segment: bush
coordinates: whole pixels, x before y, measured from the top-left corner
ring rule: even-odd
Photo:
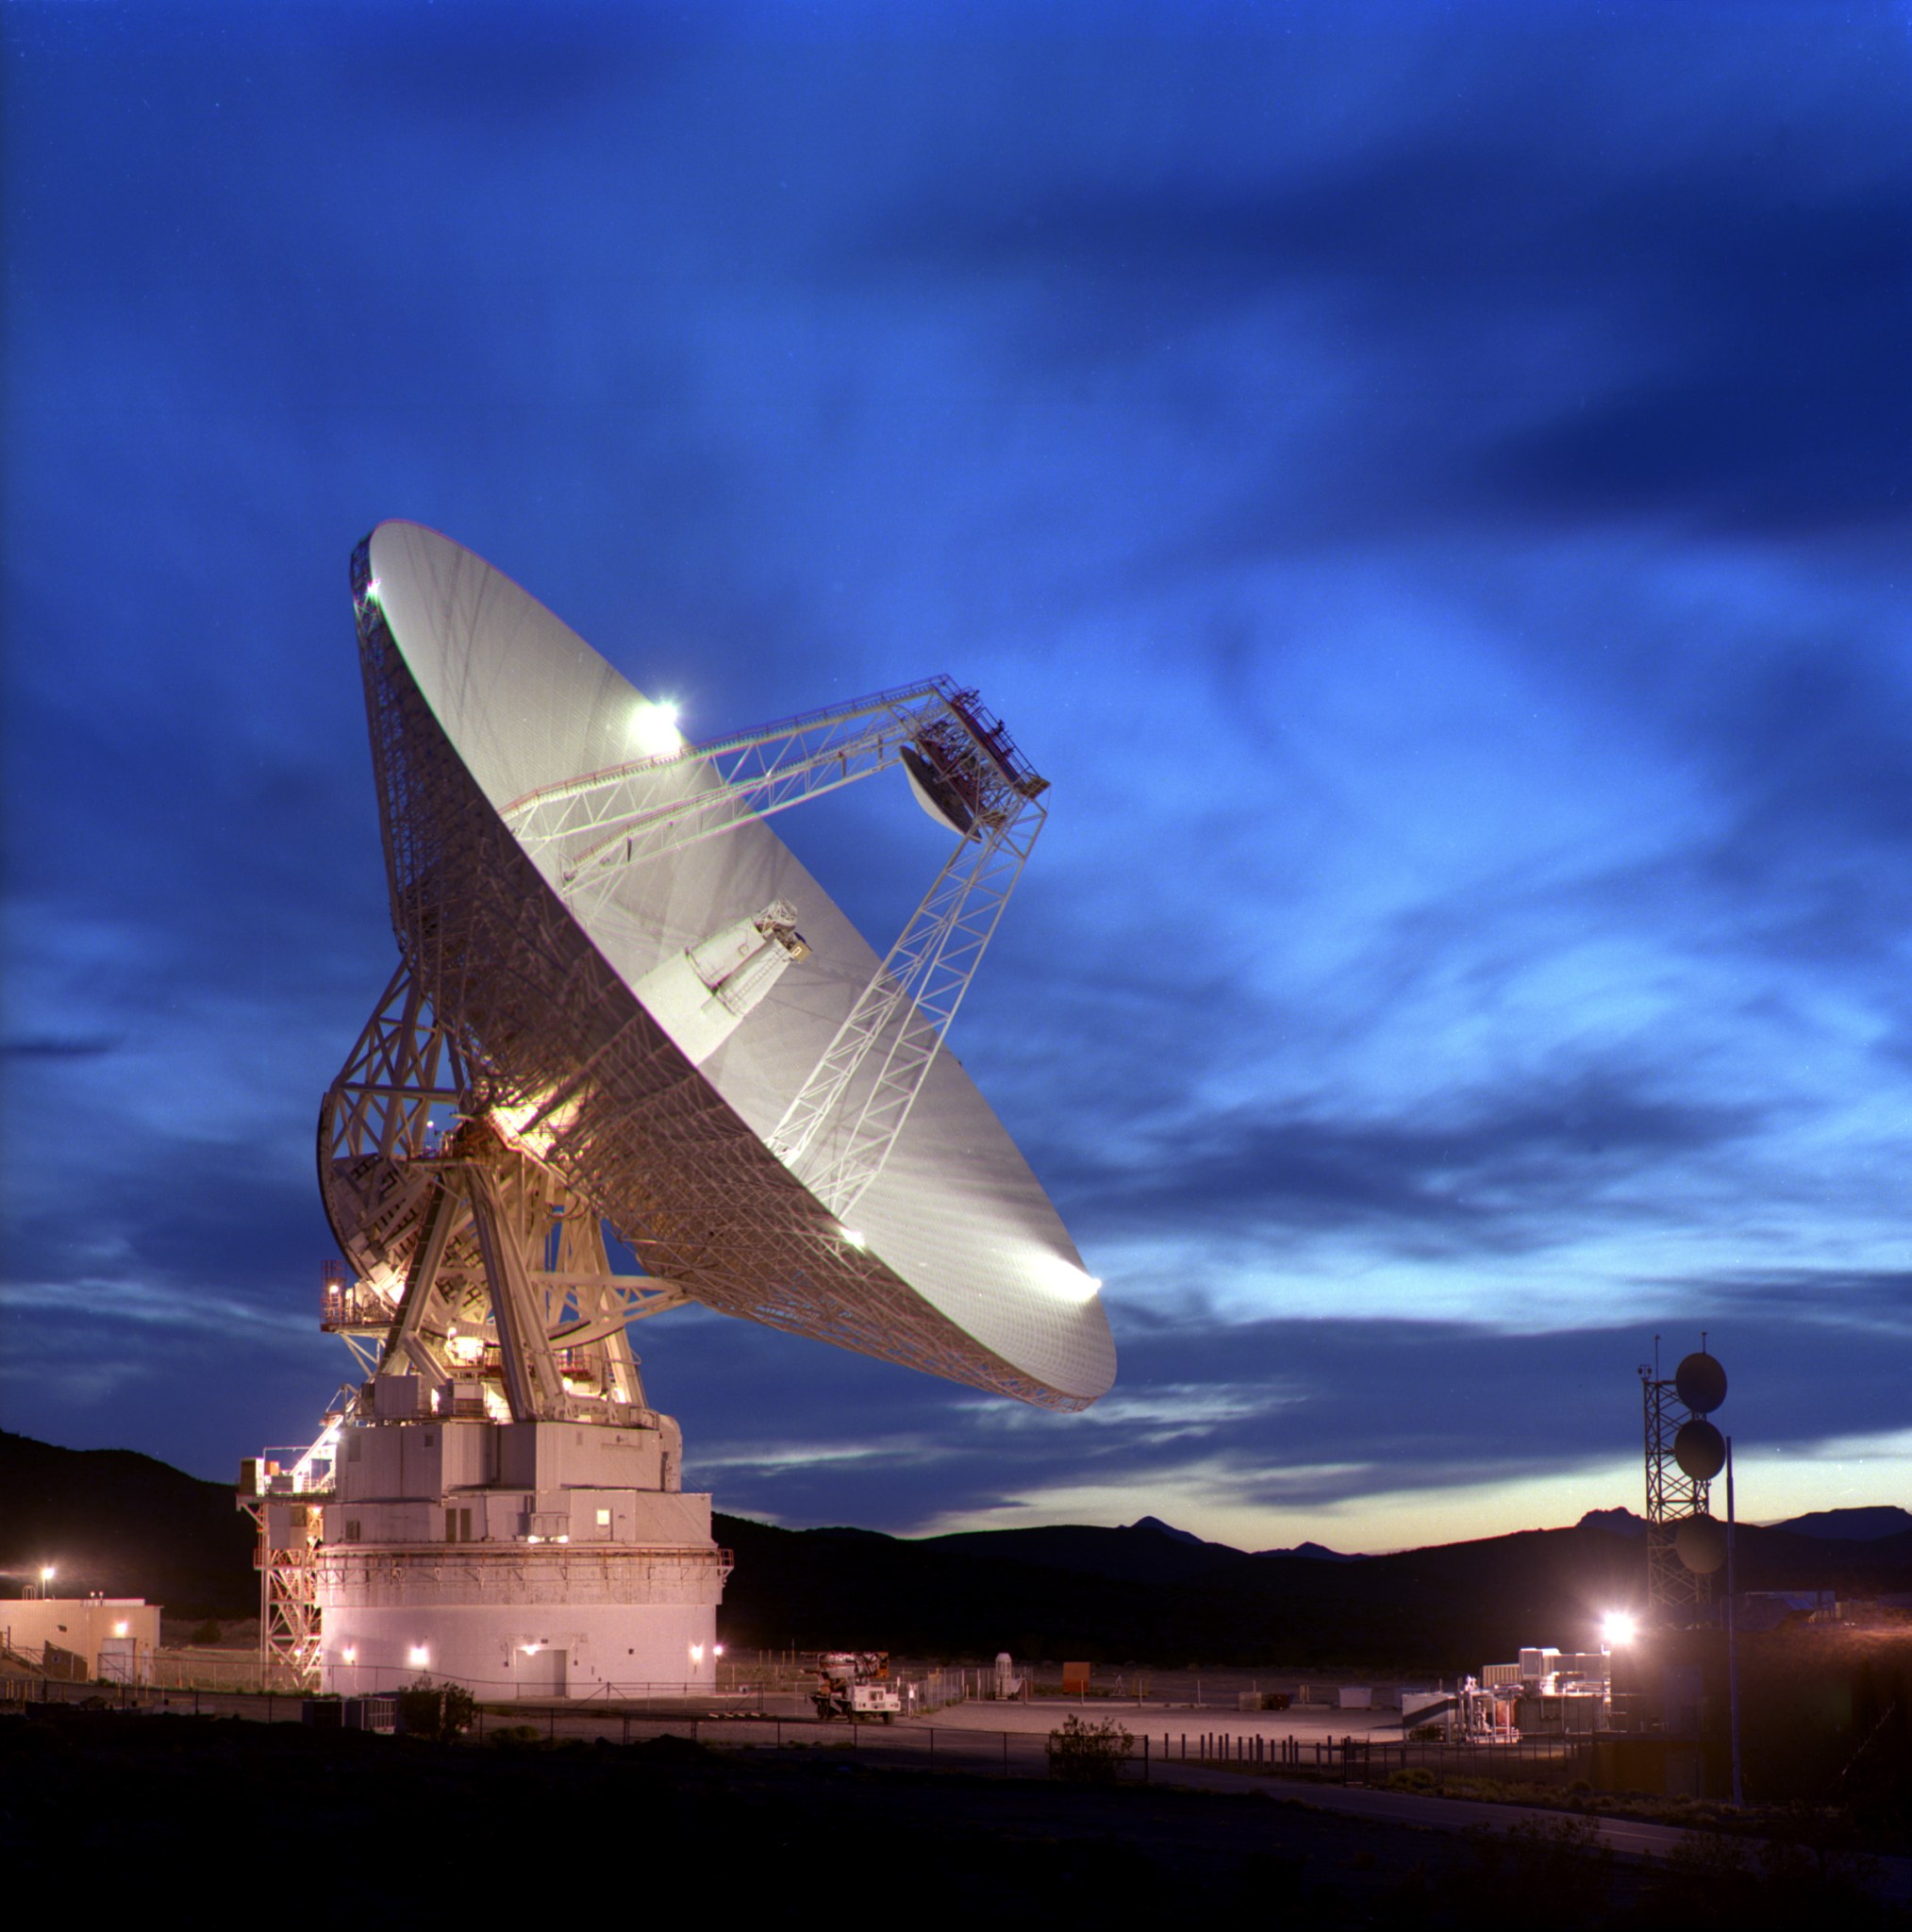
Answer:
[[[1615,1872],[1615,1857],[1593,1820],[1563,1816],[1550,1820],[1523,1820],[1503,1830],[1493,1825],[1474,1826],[1466,1833],[1477,1858],[1476,1883],[1481,1893],[1494,1900],[1503,1918],[1495,1923],[1556,1927],[1605,1927],[1611,1921],[1609,1907]]]
[[[409,1688],[398,1693],[398,1729],[406,1735],[446,1742],[468,1729],[474,1721],[476,1707],[471,1691],[456,1684],[436,1685],[423,1676]]]
[[[1072,1783],[1101,1784],[1115,1783],[1133,1746],[1133,1736],[1112,1717],[1090,1724],[1072,1713],[1048,1738],[1047,1754],[1051,1776]]]

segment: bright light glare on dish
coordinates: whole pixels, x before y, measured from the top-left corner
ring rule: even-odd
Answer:
[[[1103,1286],[1102,1279],[1089,1274],[1078,1266],[1063,1261],[1058,1257],[1043,1266],[1039,1277],[1045,1288],[1057,1298],[1075,1305],[1086,1305],[1097,1296]]]
[[[842,1231],[842,1238],[847,1244],[858,1250],[864,1249],[866,1245],[866,1237],[859,1231],[844,1227]]]
[[[1603,1639],[1610,1648],[1633,1641],[1638,1632],[1637,1620],[1630,1614],[1620,1611],[1606,1613],[1603,1625]]]
[[[683,740],[678,728],[678,707],[667,702],[640,702],[633,712],[628,728],[628,741],[639,756],[647,758],[668,756],[682,748]]]

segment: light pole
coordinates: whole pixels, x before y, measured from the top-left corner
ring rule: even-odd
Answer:
[[[1735,1553],[1736,1515],[1732,1437],[1725,1438],[1725,1467],[1727,1500],[1726,1578],[1726,1625],[1728,1658],[1732,1802],[1737,1808],[1743,1805],[1741,1760],[1739,1680],[1737,1645]]]

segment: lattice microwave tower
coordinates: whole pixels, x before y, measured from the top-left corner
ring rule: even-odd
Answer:
[[[1701,1349],[1683,1357],[1671,1378],[1658,1374],[1656,1337],[1654,1365],[1638,1368],[1643,1395],[1649,1614],[1655,1622],[1683,1625],[1706,1621],[1712,1601],[1713,1576],[1728,1559],[1727,1527],[1710,1513],[1711,1484],[1727,1463],[1728,1443],[1709,1416],[1724,1402],[1728,1383],[1722,1364],[1705,1350],[1704,1335]]]

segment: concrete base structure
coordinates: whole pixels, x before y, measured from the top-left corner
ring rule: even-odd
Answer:
[[[715,1686],[716,1612],[730,1559],[710,1539],[710,1497],[674,1489],[681,1444],[673,1421],[647,1412],[641,1422],[621,1426],[589,1423],[497,1423],[471,1416],[348,1424],[341,1432],[311,1562],[322,1690],[352,1695],[398,1690],[423,1678],[463,1685],[483,1702],[700,1693]]]
[[[715,1600],[723,1583],[718,1550],[551,1549],[520,1555],[470,1549],[454,1557],[441,1547],[323,1553],[319,1564],[323,1640],[322,1690],[352,1696],[401,1689],[423,1676],[462,1684],[482,1701],[691,1694],[715,1689]]]

